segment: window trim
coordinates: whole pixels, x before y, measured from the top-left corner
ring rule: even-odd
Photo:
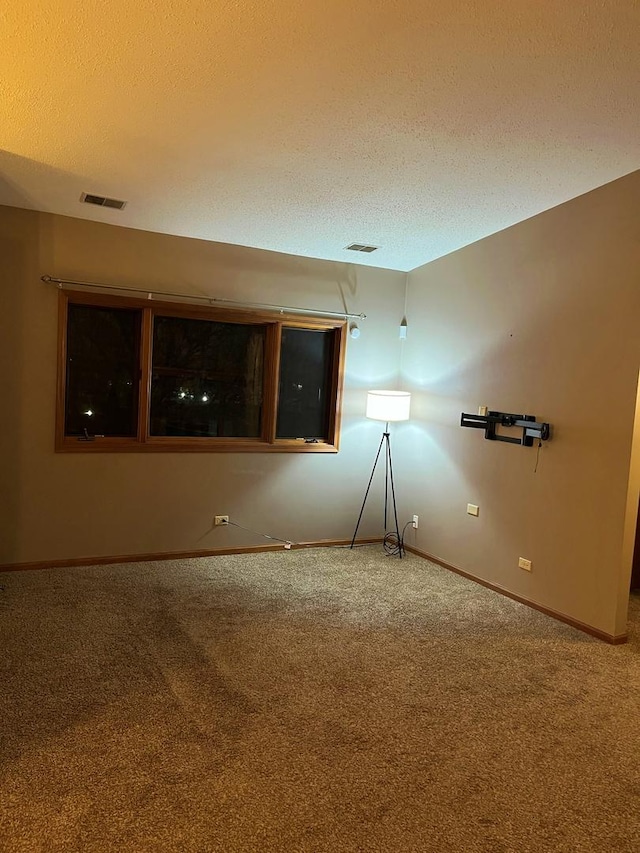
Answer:
[[[60,290],[58,308],[58,355],[55,442],[55,452],[254,452],[337,453],[339,449],[340,427],[346,355],[347,321],[295,314],[276,314],[239,308],[211,307],[177,302],[67,290]],[[260,438],[174,437],[149,435],[150,394],[152,377],[152,341],[153,319],[156,315],[262,325],[266,327],[265,343],[262,433]],[[136,437],[96,437],[90,441],[65,434],[66,364],[68,309],[69,304],[89,305],[99,307],[137,309],[141,311],[138,398],[138,423]],[[275,434],[278,407],[280,344],[283,327],[333,331],[333,364],[331,378],[328,440],[309,443],[299,439],[278,439]]]

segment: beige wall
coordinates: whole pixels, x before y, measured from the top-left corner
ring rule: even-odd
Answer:
[[[412,421],[402,428],[403,515],[420,514],[420,528],[412,538],[418,548],[520,595],[610,633],[624,632],[630,568],[629,547],[622,554],[627,503],[637,506],[637,483],[627,496],[640,352],[640,217],[640,171],[629,176],[418,269],[409,275],[409,336],[402,354],[402,384],[414,392]],[[553,424],[553,439],[541,450],[538,471],[534,473],[536,450],[486,441],[481,431],[459,428],[460,412],[476,412],[479,405],[502,411],[533,414]],[[519,555],[534,561],[531,575],[517,568]],[[468,501],[481,506],[478,519],[465,514]]]
[[[351,537],[379,433],[377,426],[363,419],[366,387],[397,382],[399,351],[396,329],[404,296],[405,274],[149,233],[0,206],[0,501],[0,564],[77,557],[205,549],[266,542],[259,537],[232,528],[211,530],[212,515],[225,514],[246,527],[296,541]],[[239,299],[335,310],[367,313],[360,339],[348,341],[341,452],[336,454],[54,454],[57,289],[40,281],[43,274]],[[380,498],[375,494],[360,534],[380,534]]]

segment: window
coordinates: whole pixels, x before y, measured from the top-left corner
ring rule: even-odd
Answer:
[[[276,437],[293,439],[302,436],[317,440],[328,441],[330,427],[328,399],[331,387],[332,345],[332,332],[287,327],[282,330],[280,356],[280,375]]]
[[[139,321],[139,311],[70,304],[68,318],[66,386],[65,434],[72,436],[86,436],[87,432],[116,436],[135,436],[137,432]]]
[[[346,324],[341,321],[206,308],[76,292],[61,292],[59,380],[56,449],[66,451],[246,451],[337,452]]]
[[[150,420],[150,434],[156,436],[261,437],[263,372],[265,327],[163,316],[156,316],[153,325],[152,370]]]

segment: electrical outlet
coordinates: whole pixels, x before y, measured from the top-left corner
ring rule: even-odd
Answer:
[[[532,564],[531,560],[526,559],[521,556],[518,561],[519,568],[529,572],[533,571],[532,570]]]
[[[417,515],[413,515],[412,522],[412,526],[414,529],[418,529],[419,525],[419,516]]]
[[[480,506],[469,503],[467,505],[467,512],[469,515],[476,516],[476,518],[479,514],[479,507]]]
[[[214,517],[214,526],[229,525],[229,515],[218,515]]]

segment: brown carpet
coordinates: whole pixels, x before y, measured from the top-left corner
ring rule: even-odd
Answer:
[[[130,851],[351,851],[624,852],[640,850],[640,603],[634,598],[630,644],[611,647],[415,557],[398,561],[376,546],[353,551],[326,549],[118,566],[0,574],[1,678],[0,848],[8,853]]]

